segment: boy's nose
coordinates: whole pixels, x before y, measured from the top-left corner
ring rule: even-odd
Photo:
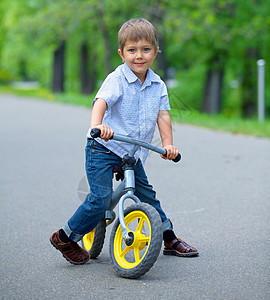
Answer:
[[[142,51],[137,51],[137,58],[142,58]]]

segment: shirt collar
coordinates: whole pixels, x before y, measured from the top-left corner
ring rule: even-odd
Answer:
[[[139,79],[126,64],[125,62],[123,65],[123,72],[125,76],[129,83],[132,83]],[[160,81],[160,77],[156,74],[150,69],[148,69],[146,77],[144,84],[146,86],[152,85],[150,84],[153,82],[158,82]]]
[[[149,68],[147,72],[146,78],[144,83],[146,86],[151,85],[152,82],[160,82],[160,77],[156,74]]]
[[[132,83],[139,79],[126,64],[125,62],[123,65],[123,72],[125,76],[129,83]]]

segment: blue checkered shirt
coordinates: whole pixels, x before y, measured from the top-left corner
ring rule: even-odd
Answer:
[[[161,80],[159,76],[149,69],[145,80],[142,86],[140,80],[126,64],[122,64],[114,71],[107,76],[96,96],[94,102],[98,97],[106,100],[107,106],[102,123],[112,128],[116,134],[124,135],[151,143],[155,129],[158,114],[160,110],[170,110],[169,100],[165,83]],[[125,143],[112,140],[106,142],[98,138],[98,142],[102,144],[118,156],[122,157],[131,150],[132,145]],[[141,156],[144,163],[146,159],[149,151],[143,148],[139,148],[135,155],[136,160]],[[90,128],[87,135],[90,138]]]

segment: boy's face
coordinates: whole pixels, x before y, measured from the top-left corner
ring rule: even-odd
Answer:
[[[118,51],[119,54],[123,60],[134,73],[141,81],[143,83],[145,79],[147,70],[150,68],[159,50],[155,50],[154,46],[145,39],[143,39],[138,41],[134,41],[128,40],[125,44],[122,52],[119,48]]]

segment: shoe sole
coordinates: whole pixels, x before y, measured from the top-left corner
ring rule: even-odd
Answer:
[[[51,238],[50,237],[50,241],[52,245],[56,250],[60,251],[64,258],[70,263],[76,265],[81,265],[87,263],[90,259],[90,255],[87,261],[81,262],[75,262],[71,260],[62,253],[60,249],[58,249],[58,248],[54,242],[53,242]]]
[[[199,254],[199,252],[194,252],[184,253],[180,253],[176,251],[168,250],[163,250],[163,255],[169,255],[181,257],[189,257],[198,256]]]

